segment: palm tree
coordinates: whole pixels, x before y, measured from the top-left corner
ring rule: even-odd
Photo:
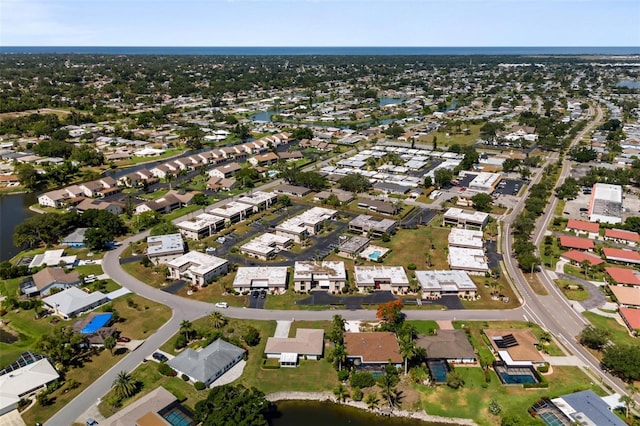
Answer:
[[[212,328],[218,329],[222,328],[226,325],[227,321],[227,320],[220,312],[214,311],[209,316],[209,324],[210,324]]]
[[[189,339],[192,329],[193,331],[193,324],[188,320],[183,320],[180,325],[180,332],[183,333],[187,342],[191,339]]]
[[[379,378],[377,383],[381,390],[381,394],[384,399],[386,399],[391,409],[397,404],[397,401],[393,399],[397,392],[396,389],[396,378],[389,374],[385,374]]]
[[[132,396],[136,393],[137,389],[137,384],[131,375],[125,371],[121,371],[113,382],[112,387],[115,394],[117,398],[122,399],[128,398]]]
[[[103,343],[104,347],[110,351],[111,355],[113,355],[113,350],[116,345],[116,340],[114,336],[110,336],[106,338],[105,339]]]
[[[631,410],[635,409],[636,403],[634,398],[638,389],[635,386],[633,382],[627,384],[626,389],[628,394],[620,397],[620,402],[624,404],[625,408],[625,419],[629,420]]]
[[[350,396],[348,390],[341,384],[340,384],[335,388],[334,388],[333,392],[336,397],[338,401],[343,402]]]
[[[416,354],[416,347],[410,335],[404,335],[399,339],[400,351],[401,356],[404,358],[404,364],[405,369],[404,374],[407,375],[408,371],[408,361],[414,358]]]
[[[372,410],[377,407],[379,403],[379,398],[378,400],[377,394],[373,393],[366,395],[365,402],[368,408]]]
[[[340,371],[342,368],[342,364],[345,362],[347,358],[347,354],[345,346],[342,344],[336,344],[333,350],[332,356],[333,354],[334,362],[338,362],[338,370]]]

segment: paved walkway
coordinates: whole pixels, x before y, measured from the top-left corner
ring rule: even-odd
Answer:
[[[225,373],[219,378],[210,386],[211,388],[216,387],[222,386],[233,382],[239,378],[242,374],[245,366],[246,366],[246,360],[242,360]]]
[[[289,337],[289,333],[292,322],[293,321],[277,321],[277,326],[273,337],[280,338],[287,338]]]
[[[0,416],[0,423],[4,426],[26,426],[17,409],[10,412]]]
[[[345,321],[345,331],[350,332],[356,332],[354,333],[360,332],[360,327],[361,321],[355,320],[351,320],[353,321]]]
[[[585,365],[580,359],[573,355],[567,356],[551,356],[542,354],[546,362],[553,366],[576,366],[581,367]]]

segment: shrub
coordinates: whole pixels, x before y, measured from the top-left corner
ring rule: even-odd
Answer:
[[[500,414],[501,410],[501,408],[497,401],[493,400],[489,403],[489,410],[491,414],[496,415]]]
[[[142,266],[147,267],[153,266],[151,265],[153,264],[152,261],[146,256],[142,258],[140,262]]]
[[[545,362],[544,365],[538,366],[537,368],[538,372],[543,373],[547,373],[549,370],[549,363],[547,362]]]
[[[206,385],[202,382],[198,381],[194,383],[194,388],[199,391],[201,391],[205,389],[206,387]]]
[[[182,374],[181,376],[182,380],[186,382],[189,381],[189,377],[185,374]]]
[[[187,341],[184,335],[183,334],[179,334],[176,339],[174,346],[175,349],[180,349],[185,347],[186,345],[187,347]]]
[[[349,371],[345,369],[343,369],[338,371],[338,380],[342,382],[343,381],[347,380],[349,377]]]
[[[360,388],[356,388],[353,392],[352,395],[352,399],[355,401],[361,401],[363,398],[363,394]]]
[[[366,388],[375,385],[375,379],[371,373],[364,371],[359,372],[352,372],[350,379],[350,383],[351,387],[356,388]]]
[[[457,389],[464,386],[464,380],[460,374],[453,371],[451,372],[446,375],[446,385],[454,389]]]
[[[243,337],[244,341],[250,346],[256,346],[260,341],[260,333],[255,327],[249,326]]]
[[[158,372],[161,374],[165,376],[174,377],[177,375],[177,372],[171,368],[168,364],[164,363],[160,363],[159,365],[158,363]]]
[[[407,265],[407,269],[412,271],[417,269],[416,265],[414,263],[411,263]]]

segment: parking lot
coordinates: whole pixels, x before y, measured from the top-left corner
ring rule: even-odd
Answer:
[[[256,309],[264,309],[264,304],[269,293],[265,290],[253,290],[249,299],[249,308]]]
[[[523,181],[519,180],[510,180],[505,179],[500,182],[494,191],[494,194],[509,195],[517,195],[520,190],[522,189],[523,185]]]

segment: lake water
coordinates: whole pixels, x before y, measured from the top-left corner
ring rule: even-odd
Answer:
[[[640,88],[640,80],[622,80],[618,82],[616,86],[620,87],[624,87],[636,89]]]
[[[15,227],[27,218],[36,214],[27,208],[38,201],[34,193],[24,193],[22,194],[0,195],[0,261],[7,260],[16,255],[20,250],[13,245],[13,235]]]
[[[423,422],[418,420],[394,417],[392,418],[381,416],[355,408],[327,402],[305,401],[282,401],[277,403],[278,410],[282,415],[271,422],[273,426],[321,426],[331,425],[332,426],[369,426],[373,425],[380,426],[445,426],[441,423],[437,423]]]
[[[398,104],[404,101],[406,99],[402,98],[398,98],[384,97],[379,100],[379,106],[381,107],[387,105],[394,104]]]

